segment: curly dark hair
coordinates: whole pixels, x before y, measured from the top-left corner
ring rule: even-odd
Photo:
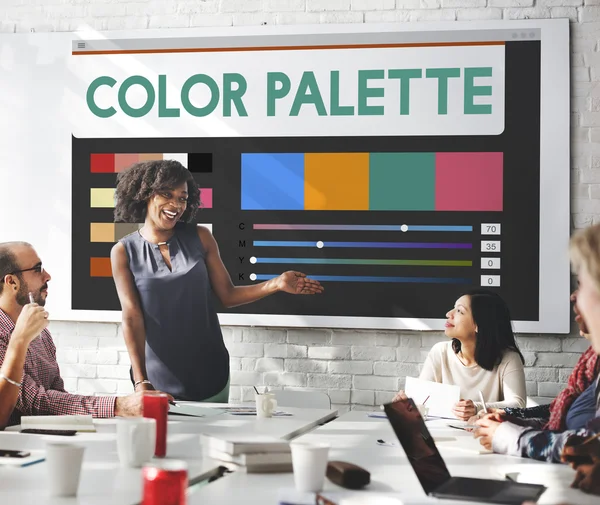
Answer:
[[[192,175],[182,164],[174,160],[155,160],[137,163],[117,175],[116,199],[114,214],[115,222],[140,223],[145,221],[147,209],[147,200],[156,193],[169,189],[186,182],[188,186],[188,200],[186,210],[181,217],[180,221],[189,222],[193,219],[200,204],[200,196],[199,187]]]

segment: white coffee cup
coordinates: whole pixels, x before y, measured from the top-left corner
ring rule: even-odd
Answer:
[[[60,496],[64,497],[76,495],[79,483],[81,470],[85,447],[73,444],[47,442],[46,449],[47,483],[50,496]]]
[[[292,454],[292,459],[294,479],[296,489],[301,492],[317,492],[322,489],[328,461],[329,444],[319,443],[291,442],[290,446]]]
[[[271,393],[264,393],[255,395],[257,417],[262,418],[268,418],[272,417],[274,411],[277,405],[277,401],[275,399],[275,395]]]
[[[117,449],[120,462],[122,466],[139,468],[151,460],[155,452],[156,436],[156,420],[152,418],[121,418],[117,420]]]

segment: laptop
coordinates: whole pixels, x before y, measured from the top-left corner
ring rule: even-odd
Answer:
[[[433,439],[412,399],[408,399],[384,405],[384,409],[388,419],[413,468],[426,494],[437,498],[494,503],[512,505],[521,505],[525,501],[536,501],[545,490],[545,486],[502,480],[456,477],[451,476],[437,448]]]

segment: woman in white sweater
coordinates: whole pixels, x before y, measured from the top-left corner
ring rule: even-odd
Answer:
[[[452,340],[434,345],[428,355],[420,375],[420,379],[460,386],[461,400],[454,406],[454,414],[460,419],[468,420],[484,407],[479,400],[479,391],[482,392],[487,407],[500,408],[512,407],[521,408],[526,406],[526,389],[523,365],[524,359],[516,344],[512,329],[509,310],[504,301],[497,294],[484,291],[474,291],[460,297],[456,302],[454,308],[446,314],[445,334]],[[401,390],[394,399],[396,401],[406,396]]]

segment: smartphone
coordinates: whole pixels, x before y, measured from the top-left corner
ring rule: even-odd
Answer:
[[[76,434],[76,430],[62,430],[40,429],[24,429],[20,431],[21,433],[32,434],[49,435],[72,436]]]
[[[12,450],[0,449],[0,457],[11,458],[25,458],[29,456],[30,456],[30,452],[26,451]]]

